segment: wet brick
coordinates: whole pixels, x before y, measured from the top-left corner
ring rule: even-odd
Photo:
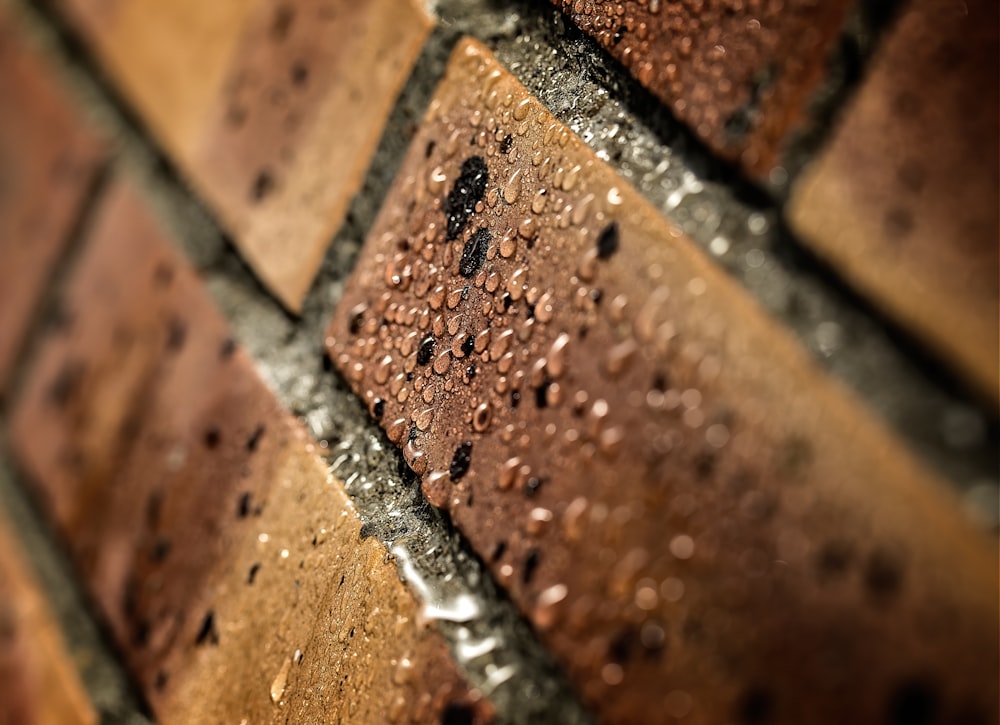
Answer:
[[[450,707],[484,723],[490,708],[464,685],[439,634],[423,625],[418,608],[377,540],[360,540],[361,525],[338,480],[331,478],[298,424],[279,405],[254,372],[251,360],[231,339],[201,283],[163,235],[127,181],[117,181],[104,199],[63,297],[77,324],[47,336],[12,422],[13,449],[56,526],[156,717],[163,721],[421,722],[436,720]]]
[[[741,164],[751,174],[765,179],[779,160],[784,141],[806,123],[807,105],[824,79],[828,62],[852,4],[849,0],[818,2],[803,0],[785,3],[739,2],[724,0],[692,3],[669,0],[551,0],[583,30],[592,36],[716,152]]]
[[[806,353],[726,276],[535,100],[476,41],[463,41],[457,49],[369,237],[327,333],[330,357],[421,478],[426,498],[445,509],[530,620],[599,717],[614,723],[658,719],[702,723],[885,722],[888,713],[918,697],[931,698],[943,712],[997,713],[995,544],[963,517],[950,492],[915,462],[866,410],[816,369]],[[487,189],[455,236],[447,213],[471,157],[486,161]],[[488,232],[484,262],[467,276],[465,249]]]
[[[876,55],[868,78],[848,108],[829,146],[792,191],[790,222],[813,248],[868,297],[937,350],[940,356],[995,402],[998,396],[998,328],[998,267],[1000,173],[996,160],[1000,155],[1000,78],[995,60],[1000,53],[995,5],[987,0],[975,0],[961,6],[942,0],[915,0],[903,13]]]

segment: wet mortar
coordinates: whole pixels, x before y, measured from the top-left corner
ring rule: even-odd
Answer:
[[[915,346],[842,285],[786,232],[772,198],[714,159],[602,51],[553,8],[515,0],[443,0],[436,5],[441,20],[431,36],[390,119],[364,183],[326,257],[300,319],[291,318],[265,292],[195,198],[83,53],[63,35],[57,42],[51,36],[52,14],[30,15],[40,37],[62,58],[67,73],[98,124],[116,141],[119,161],[148,189],[155,206],[179,239],[270,386],[316,437],[359,510],[366,534],[381,539],[449,642],[470,683],[488,693],[503,721],[518,722],[544,718],[576,723],[590,720],[533,634],[444,516],[427,506],[394,449],[322,353],[324,331],[363,242],[457,40],[465,33],[480,38],[530,91],[759,300],[768,311],[793,331],[821,365],[849,386],[957,487],[975,514],[996,527],[998,424],[988,407],[963,392],[947,373],[914,352]]]

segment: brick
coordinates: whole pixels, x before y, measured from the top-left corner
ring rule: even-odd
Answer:
[[[157,718],[165,722],[343,722],[425,721],[457,709],[485,722],[490,710],[462,681],[438,633],[418,626],[418,609],[378,541],[360,539],[360,523],[339,482],[331,478],[297,423],[283,410],[253,370],[252,362],[233,342],[202,286],[126,182],[117,181],[103,200],[65,294],[64,307],[74,313],[75,325],[48,334],[15,412],[12,427],[13,448],[34,485]]]
[[[97,723],[97,717],[85,693],[76,669],[62,639],[60,629],[46,603],[44,595],[32,574],[5,516],[0,516],[0,700],[3,704],[0,721],[4,725],[91,725]]]
[[[46,283],[70,233],[102,159],[101,144],[85,124],[44,61],[21,41],[14,19],[2,11],[0,19],[0,106],[0,177],[0,279],[0,396],[8,384],[14,360],[27,332]]]
[[[995,60],[1000,54],[995,3],[978,0],[960,6],[941,0],[916,0],[908,5],[873,60],[870,75],[848,109],[830,144],[793,190],[789,214],[791,223],[805,240],[861,291],[934,348],[979,389],[996,401],[998,394],[998,247],[1000,180],[996,160],[1000,154],[1000,81]]]
[[[791,133],[805,126],[807,105],[823,80],[827,64],[852,3],[846,0],[818,3],[807,0],[779,3],[736,3],[724,0],[693,4],[674,0],[551,0],[627,68],[632,75],[664,103],[717,153],[742,165],[750,174],[764,179],[780,159],[783,144]]]
[[[457,49],[368,238],[326,334],[329,355],[422,479],[423,493],[451,517],[530,621],[602,721],[635,723],[652,717],[698,723],[884,722],[916,702],[990,721],[997,703],[995,543],[967,523],[946,488],[921,468],[873,418],[819,370],[789,335],[505,71],[482,45],[467,39]]]
[[[367,2],[302,0],[294,3],[196,2],[155,2],[107,3],[100,0],[63,0],[62,5],[151,129],[214,210],[255,272],[288,309],[298,311],[326,250],[360,184],[395,99],[430,30],[431,20],[416,0],[378,0]]]

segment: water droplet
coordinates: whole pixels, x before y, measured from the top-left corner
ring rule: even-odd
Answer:
[[[286,658],[276,677],[272,682],[270,688],[270,695],[271,699],[274,704],[279,704],[284,694],[287,684],[287,679],[291,664],[291,658]]]
[[[669,546],[670,553],[678,559],[685,560],[693,556],[695,547],[694,540],[689,535],[677,535],[671,539]]]
[[[492,419],[492,406],[488,402],[478,405],[473,414],[473,429],[481,433],[486,431],[489,427]]]
[[[503,199],[509,204],[514,204],[517,200],[520,194],[521,188],[521,176],[522,172],[520,168],[517,168],[510,177],[503,192]]]

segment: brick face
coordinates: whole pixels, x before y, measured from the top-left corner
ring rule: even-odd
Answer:
[[[326,250],[360,184],[393,103],[429,31],[430,19],[415,0],[378,0],[369,3],[304,1],[292,3],[216,3],[102,2],[98,0],[64,0],[65,10],[171,155],[211,205],[258,276],[288,309],[298,311]]]
[[[0,98],[0,102],[0,168],[0,280],[0,398],[5,390],[14,360],[23,341],[47,281],[70,234],[81,205],[101,163],[101,145],[96,136],[86,127],[45,61],[21,41],[15,21],[6,11],[0,14]]]
[[[662,101],[713,150],[738,163],[756,177],[764,178],[780,159],[781,148],[790,134],[804,125],[807,105],[823,79],[828,61],[852,3],[847,0],[820,2],[797,0],[788,3],[744,2],[721,0],[694,3],[665,0],[551,0],[625,66],[634,77]]]
[[[58,625],[45,602],[45,596],[25,564],[26,560],[5,516],[0,515],[0,703],[0,724],[9,725],[95,725],[97,717],[83,690],[75,665],[65,647]]]
[[[50,332],[16,410],[12,428],[14,449],[38,491],[157,717],[168,722],[215,721],[384,722],[391,711],[398,721],[435,719],[445,708],[461,708],[484,722],[489,712],[465,687],[437,633],[416,627],[417,609],[377,541],[360,541],[360,524],[338,481],[329,478],[298,425],[279,405],[256,375],[243,351],[236,347],[202,287],[125,181],[117,181],[101,204],[82,257],[63,297],[74,324]],[[404,660],[422,669],[422,678],[407,677]]]
[[[995,401],[998,394],[998,223],[1000,133],[997,58],[1000,53],[995,5],[984,0],[960,5],[940,0],[917,0],[909,4],[875,58],[868,79],[848,108],[828,148],[794,189],[789,214],[792,223],[804,239],[860,289],[910,329],[935,346],[940,354]]]
[[[915,698],[932,698],[945,713],[996,716],[996,569],[991,542],[967,527],[952,498],[845,392],[818,372],[798,346],[572,133],[549,114],[476,41],[458,46],[327,331],[331,357],[421,478],[427,499],[446,510],[535,626],[600,718],[624,722],[644,720],[652,712],[687,722],[880,722]]]

